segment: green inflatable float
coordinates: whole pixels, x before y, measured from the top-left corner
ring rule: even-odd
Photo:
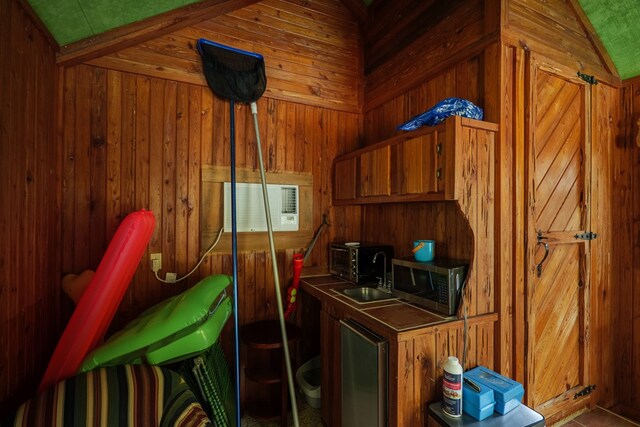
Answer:
[[[226,295],[225,288],[232,284],[232,277],[224,275],[213,275],[202,280],[190,289],[147,310],[85,358],[79,372],[86,372],[99,367],[127,364],[159,364],[175,362],[200,354],[214,344],[232,311],[231,299]]]

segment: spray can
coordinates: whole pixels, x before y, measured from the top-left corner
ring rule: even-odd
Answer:
[[[462,391],[463,369],[456,357],[449,356],[444,365],[443,382],[443,392],[442,409],[445,414],[454,417],[460,417],[462,414]]]

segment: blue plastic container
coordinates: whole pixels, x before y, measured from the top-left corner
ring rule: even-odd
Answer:
[[[519,405],[520,405],[523,397],[524,391],[523,391],[519,395],[512,399],[506,402],[502,402],[500,403],[496,402],[494,408],[495,412],[503,415],[509,412],[514,409]]]
[[[521,384],[509,378],[503,376],[483,366],[479,366],[469,371],[465,372],[464,376],[476,382],[479,385],[488,387],[494,390],[495,406],[494,411],[504,415],[515,408],[521,403],[524,393],[524,388]]]
[[[483,385],[477,384],[480,388],[480,392],[476,392],[467,384],[463,382],[463,411],[479,421],[481,421],[490,416],[491,416],[494,411],[495,402],[493,389]]]

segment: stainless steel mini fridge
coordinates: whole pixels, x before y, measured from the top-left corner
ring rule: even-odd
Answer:
[[[341,327],[342,421],[342,427],[377,426],[383,427],[387,425],[387,383],[388,343],[382,338],[352,320],[340,321]]]

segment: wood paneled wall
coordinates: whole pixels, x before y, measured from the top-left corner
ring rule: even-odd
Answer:
[[[456,9],[464,5],[474,7],[481,3],[477,2],[471,5],[463,0],[440,2],[433,0],[398,0],[393,2],[378,1],[372,3],[368,9],[368,20],[363,31],[364,45],[365,75],[386,62],[400,51],[412,43],[423,34],[428,32],[434,27],[439,25],[442,29],[444,19],[456,13]],[[482,13],[482,9],[476,9],[474,13]],[[472,26],[480,21],[473,20]],[[432,35],[432,40],[435,40],[435,31]]]
[[[131,210],[147,208],[154,212],[158,222],[147,253],[163,252],[162,274],[175,271],[180,277],[194,266],[205,248],[200,246],[200,170],[203,165],[229,166],[229,102],[213,95],[201,76],[191,78],[200,71],[199,59],[194,49],[196,38],[202,36],[243,48],[264,53],[268,69],[268,90],[258,103],[263,154],[268,172],[297,172],[313,174],[313,231],[319,227],[325,213],[331,226],[321,235],[307,264],[306,271],[325,271],[328,263],[328,241],[360,239],[360,209],[356,207],[331,207],[331,166],[334,157],[357,148],[361,133],[360,114],[344,111],[344,105],[358,100],[343,92],[333,97],[313,90],[315,78],[306,74],[312,63],[327,85],[334,79],[326,70],[344,66],[333,55],[345,50],[323,46],[323,54],[297,46],[307,33],[317,38],[317,30],[302,30],[295,17],[313,16],[315,25],[341,26],[340,43],[356,43],[355,25],[341,15],[341,5],[335,0],[321,0],[310,3],[282,2],[285,8],[279,17],[271,16],[275,9],[266,1],[215,20],[90,62],[101,66],[84,64],[64,69],[62,144],[64,148],[63,187],[63,272],[76,272],[96,267],[120,220]],[[233,272],[230,254],[215,254],[207,258],[193,278],[175,285],[160,284],[149,270],[148,253],[142,260],[111,328],[115,331],[147,307],[183,290],[208,274]],[[276,303],[269,251],[265,249],[240,253],[238,258],[240,323],[276,317]],[[236,167],[257,169],[256,142],[249,107],[237,104],[236,109]],[[277,253],[281,287],[289,286],[292,255],[304,248],[288,248]],[[300,65],[296,72],[276,74],[273,65],[287,56],[291,67],[299,58],[290,51],[300,50]],[[249,30],[252,19],[278,20],[282,26],[277,35],[257,24]],[[358,85],[358,61],[342,76],[353,88]],[[180,70],[163,68],[171,63],[185,66]],[[160,72],[155,61],[162,57],[166,60]],[[220,34],[203,31],[213,25]],[[175,56],[188,57],[187,61],[174,61]],[[241,40],[251,37],[251,46]]]
[[[290,1],[265,1],[206,22],[81,65],[55,70],[55,52],[48,44],[50,39],[38,33],[17,1],[3,0],[0,7],[0,87],[2,97],[2,208],[0,218],[3,240],[0,252],[0,300],[1,308],[0,399],[3,409],[12,407],[33,393],[72,307],[59,288],[62,274],[96,268],[109,241],[125,214],[140,208],[152,209],[158,221],[148,252],[163,252],[163,272],[186,273],[200,257],[200,166],[207,165],[229,166],[229,103],[214,96],[206,85],[194,44],[199,36],[264,54],[267,66],[268,90],[258,104],[264,154],[267,171],[313,173],[313,231],[319,227],[324,213],[332,226],[323,232],[304,270],[326,271],[329,240],[357,240],[360,235],[360,208],[331,207],[331,166],[333,157],[358,148],[361,135],[362,76],[357,25],[338,0]],[[110,329],[116,330],[149,306],[183,290],[206,274],[232,272],[231,255],[222,254],[209,257],[191,280],[184,284],[164,285],[154,279],[145,255]],[[240,323],[275,317],[276,308],[270,257],[267,249],[239,254]],[[248,107],[241,105],[236,108],[237,167],[257,168],[256,144]],[[282,288],[289,286],[291,258],[300,248],[291,248],[277,252]],[[54,110],[59,113],[58,124],[54,123]]]
[[[613,222],[614,213],[617,209],[614,199],[614,159],[613,154],[621,136],[622,122],[620,103],[620,89],[601,83],[592,87],[592,118],[591,129],[592,133],[591,156],[592,167],[591,188],[591,227],[602,231],[591,245],[592,256],[591,275],[591,293],[590,297],[591,313],[590,321],[592,325],[591,348],[597,349],[590,357],[591,378],[598,386],[596,400],[602,406],[611,407],[619,397],[615,383],[615,377],[608,368],[618,364],[618,344],[611,338],[615,336],[616,307],[614,303],[622,289],[612,279],[612,268],[615,257],[613,251],[618,238]]]
[[[361,104],[362,76],[361,54],[356,22],[339,0],[304,1],[300,0],[264,0],[255,4],[135,46],[89,61],[93,65],[144,75],[200,85],[206,84],[201,68],[201,60],[195,48],[196,40],[204,38],[241,49],[259,53],[264,56],[268,83],[265,97],[344,111],[358,112]]]
[[[84,65],[65,70],[64,117],[63,272],[76,272],[96,267],[118,223],[128,212],[143,208],[151,209],[158,219],[148,252],[163,252],[163,272],[177,272],[180,277],[191,269],[204,249],[200,247],[200,165],[229,165],[228,102],[213,96],[207,87],[136,75]],[[356,208],[331,208],[330,169],[333,157],[355,148],[359,131],[357,115],[266,98],[262,98],[258,104],[267,170],[314,173],[314,230],[321,224],[323,213],[329,214],[329,223],[336,225],[321,235],[307,266],[327,266],[327,243],[335,238],[352,239],[359,237],[358,212]],[[213,273],[231,273],[231,258],[227,255],[213,255],[202,265],[198,274],[185,284],[164,285],[154,279],[145,255],[121,306],[116,327],[150,305],[182,290],[202,276]],[[269,254],[266,250],[241,254],[239,261],[239,279],[244,309],[240,316],[247,321],[276,316]],[[255,141],[247,105],[236,106],[236,131],[237,167],[256,168]],[[280,252],[278,263],[282,273],[282,285],[286,287],[293,252],[301,247]]]
[[[372,16],[374,20],[365,31],[365,56],[367,71],[365,78],[365,96],[364,109],[366,113],[400,96],[406,95],[443,72],[467,61],[469,57],[479,55],[490,44],[497,40],[499,25],[491,20],[491,13],[485,13],[485,7],[495,2],[488,0],[471,0],[447,2],[427,2],[411,0],[404,0],[395,2],[376,2],[372,10]],[[465,84],[469,85],[473,94],[473,86],[479,81],[474,79],[475,75],[471,73],[467,82],[463,75],[458,83],[458,89]],[[445,19],[435,20],[428,25],[421,23],[425,18],[423,14],[438,16]],[[424,111],[433,105],[418,104],[418,112]],[[403,20],[403,25],[398,24],[397,20]]]
[[[448,97],[459,97],[467,99],[482,107],[484,103],[485,93],[483,85],[483,55],[475,55],[439,73],[426,81],[420,80],[414,82],[415,86],[403,93],[366,112],[364,116],[364,141],[366,146],[394,136],[399,133],[397,126],[432,107],[438,102]]]
[[[617,207],[613,213],[613,226],[615,243],[612,254],[612,279],[614,307],[613,311],[615,331],[609,338],[616,349],[616,359],[609,365],[614,367],[615,381],[615,395],[619,403],[618,409],[625,415],[640,421],[640,333],[640,256],[640,147],[638,143],[640,112],[640,79],[636,78],[627,82],[622,90],[621,103],[623,118],[623,131],[621,136],[612,147],[613,167],[613,183],[612,204]]]
[[[456,202],[425,202],[420,203],[378,204],[364,206],[363,219],[363,233],[368,236],[368,240],[394,246],[395,257],[406,257],[412,255],[413,241],[419,239],[432,239],[436,241],[436,256],[458,259],[469,259],[473,255],[474,237],[468,221],[462,214]],[[402,221],[397,220],[402,217]]]
[[[508,44],[521,47],[526,50],[539,52],[556,62],[571,66],[584,73],[598,75],[609,82],[619,83],[613,63],[609,58],[579,4],[578,0],[557,0],[542,2],[526,0],[508,0],[504,11],[505,19],[503,26],[502,37]]]
[[[43,373],[60,331],[59,309],[60,263],[60,166],[61,152],[54,137],[54,120],[56,76],[55,53],[48,35],[43,34],[19,1],[1,0],[0,5],[0,175],[0,282],[0,414],[12,407],[31,394]]]

